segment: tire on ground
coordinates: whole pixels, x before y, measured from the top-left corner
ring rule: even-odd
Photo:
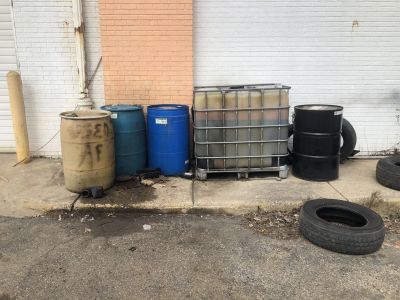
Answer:
[[[299,223],[300,230],[304,237],[313,243],[323,248],[336,252],[348,254],[359,255],[372,253],[378,250],[381,246],[384,240],[385,231],[383,220],[377,213],[366,207],[350,202],[333,199],[317,199],[306,202],[303,206],[300,212]]]
[[[377,181],[381,184],[385,186],[393,189],[400,190],[400,155],[394,155],[384,158],[380,159],[377,164],[376,171],[376,175]]]

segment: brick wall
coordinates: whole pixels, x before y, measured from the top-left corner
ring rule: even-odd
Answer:
[[[106,103],[130,103],[141,104],[170,103],[191,103],[192,97],[192,0],[99,0],[104,79]]]

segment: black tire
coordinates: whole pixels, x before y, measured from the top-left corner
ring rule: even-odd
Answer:
[[[393,189],[400,190],[400,155],[394,155],[384,158],[380,159],[377,164],[376,171],[376,175],[377,181],[381,184],[385,186]]]
[[[340,149],[340,163],[343,163],[348,157],[352,156],[353,153],[356,145],[357,139],[356,133],[353,127],[350,122],[343,118],[342,131],[341,136],[343,140],[343,144],[341,148]],[[291,123],[288,128],[288,138],[290,138],[293,134],[293,126]],[[290,159],[292,155],[292,153],[289,148],[288,151]]]
[[[306,202],[300,211],[299,222],[300,230],[304,237],[313,243],[323,248],[336,252],[356,255],[360,255],[372,253],[378,250],[381,246],[384,240],[385,232],[383,220],[379,215],[370,209],[360,205],[350,202],[332,199],[317,199]]]
[[[340,150],[340,162],[343,163],[347,158],[351,156],[355,148],[357,141],[357,136],[355,131],[353,127],[350,122],[343,118],[342,127],[342,131],[341,135],[343,140],[343,144]]]

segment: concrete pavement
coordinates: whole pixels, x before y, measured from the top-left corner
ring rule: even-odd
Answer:
[[[379,204],[378,210],[390,210],[397,209],[400,205],[400,192],[382,186],[375,180],[375,173],[376,159],[366,160],[348,160],[340,169],[340,179],[330,182],[312,182],[300,180],[291,175],[285,180],[279,180],[272,174],[256,175],[247,180],[238,180],[233,176],[213,178],[205,182],[195,181],[170,176],[167,181],[148,186],[132,181],[117,184],[107,192],[106,198],[98,199],[81,199],[76,205],[77,209],[88,208],[127,209],[151,212],[185,213],[196,212],[239,214],[254,211],[260,208],[267,210],[287,209],[299,206],[306,200],[319,197],[335,198],[364,203],[373,200],[375,205]],[[13,167],[15,156],[11,154],[0,154],[0,183],[0,215],[21,217],[37,215],[49,210],[68,209],[77,195],[69,192],[64,187],[61,161],[57,159],[50,159],[38,158],[27,164],[23,164]]]

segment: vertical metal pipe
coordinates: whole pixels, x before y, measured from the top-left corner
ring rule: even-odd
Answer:
[[[208,93],[206,90],[205,95],[205,105],[206,109],[205,113],[206,131],[206,142],[207,142],[206,146],[206,150],[207,162],[206,160],[207,167],[207,171],[210,170],[210,166],[209,162],[210,158],[209,151],[209,143],[208,126]]]
[[[15,71],[9,71],[7,74],[8,91],[9,95],[11,112],[12,113],[13,125],[16,146],[16,150],[17,162],[27,162],[30,156],[29,149],[29,143],[26,120],[21,78],[19,73]]]
[[[280,147],[281,141],[280,143],[281,137],[281,129],[282,123],[281,119],[282,101],[282,87],[280,87],[279,92],[279,100],[278,117],[278,125],[279,123],[278,130],[278,138],[277,153],[279,155],[278,158],[278,163],[277,167],[280,167]]]
[[[72,0],[73,19],[75,35],[76,53],[77,64],[79,80],[79,98],[78,105],[80,109],[87,109],[85,110],[92,109],[93,103],[89,96],[87,85],[86,74],[86,58],[84,40],[84,28],[83,19],[82,0]]]
[[[195,127],[197,126],[197,122],[196,103],[196,93],[194,89],[193,92],[193,103],[192,107],[193,119],[193,135],[194,153],[194,157],[193,157],[195,165],[195,171],[197,171],[198,164],[198,160],[197,158],[198,154],[197,143],[196,134],[197,136],[197,130]]]
[[[239,104],[238,106],[238,91],[235,91],[235,106],[236,124],[235,131],[236,129],[235,135],[236,133],[235,146],[235,157],[236,169],[238,169],[238,139],[238,128],[239,124],[238,113]]]
[[[261,141],[260,153],[261,157],[261,168],[264,168],[263,156],[264,154],[264,128],[263,126],[265,125],[264,114],[264,90],[262,90],[261,93],[262,93],[261,96],[262,97],[261,104],[262,107],[261,114],[262,112],[261,121],[262,119],[261,124],[262,125],[260,133],[261,135],[260,139]]]
[[[251,163],[251,161],[250,156],[252,155],[251,150],[251,129],[252,128],[248,127],[248,169],[250,169]],[[250,126],[252,125],[251,114],[251,91],[248,91],[248,116],[247,114],[248,120],[248,124],[246,125]]]
[[[226,155],[227,157],[226,150],[226,144],[227,140],[226,136],[225,119],[225,111],[224,109],[222,113],[223,117],[222,119],[223,133],[223,143],[224,141],[223,148],[224,149],[223,156],[223,164],[224,172],[226,169]],[[225,104],[225,91],[221,91],[222,95],[222,108],[225,109],[226,109]]]

